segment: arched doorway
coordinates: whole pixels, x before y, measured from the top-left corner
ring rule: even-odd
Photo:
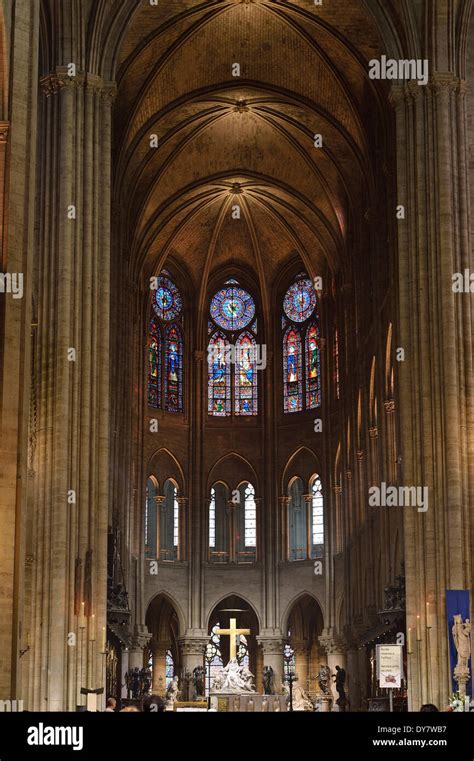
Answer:
[[[146,625],[152,636],[148,646],[146,660],[152,671],[152,694],[164,695],[173,677],[180,674],[181,668],[178,643],[179,629],[179,621],[177,611],[168,597],[163,594],[159,594],[151,601],[146,614]]]
[[[237,659],[241,665],[246,665],[255,676],[255,680],[257,691],[261,690],[263,661],[257,639],[259,632],[259,625],[257,616],[250,604],[237,595],[230,595],[216,605],[209,616],[208,627],[208,633],[211,638],[205,653],[206,681],[206,692],[208,693],[210,685],[217,671],[228,663],[230,656],[230,636],[218,634],[219,629],[229,629],[232,619],[235,619],[237,629],[247,629],[251,633],[247,635],[238,635],[237,644]]]
[[[319,637],[322,633],[323,627],[323,617],[321,609],[315,598],[308,594],[304,594],[293,603],[290,609],[287,620],[286,630],[288,641],[285,651],[284,670],[285,675],[292,667],[298,678],[299,685],[313,697],[317,694],[317,676],[321,663],[326,663],[326,656],[319,644]]]

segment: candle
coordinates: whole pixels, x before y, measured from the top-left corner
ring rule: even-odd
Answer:
[[[407,646],[407,650],[408,654],[411,654],[412,650],[411,645],[411,634],[412,628],[410,627],[408,627]]]
[[[30,645],[30,637],[29,632],[27,632],[26,637],[26,646],[29,647]]]
[[[81,628],[85,628],[85,603],[83,600],[81,603],[79,626]]]
[[[420,617],[421,616],[417,615],[416,626],[416,637],[417,641],[421,641],[421,626]]]
[[[90,624],[90,641],[95,641],[96,637],[96,625],[95,614],[92,614]]]
[[[431,628],[430,621],[430,603],[428,602],[426,602],[426,625],[427,629]]]
[[[107,638],[106,633],[106,627],[102,627],[102,648],[101,652],[104,653],[106,652],[106,647],[107,641],[106,643]]]

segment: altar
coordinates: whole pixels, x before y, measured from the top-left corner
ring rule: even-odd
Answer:
[[[215,677],[210,690],[210,709],[219,712],[238,712],[247,713],[251,712],[266,713],[283,712],[287,711],[288,696],[283,694],[258,694],[255,689],[254,676],[246,664],[237,661],[237,644],[239,636],[250,634],[249,629],[239,629],[235,618],[231,618],[229,628],[216,630],[220,635],[229,636],[230,640],[230,659],[226,666],[221,668]]]

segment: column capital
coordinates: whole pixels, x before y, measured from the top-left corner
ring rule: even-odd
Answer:
[[[193,655],[204,656],[206,647],[209,642],[209,636],[204,637],[184,637],[179,639],[178,641],[181,653],[185,656],[191,656]]]
[[[282,658],[286,643],[286,639],[282,637],[269,637],[257,635],[256,639],[258,644],[262,647],[264,654],[272,654],[277,655],[281,654]]]
[[[432,76],[429,85],[431,91],[437,96],[441,94],[450,94],[461,90],[460,86],[461,80],[450,72],[435,72]],[[462,88],[465,92],[465,87]]]
[[[320,644],[324,649],[327,654],[342,654],[346,652],[346,644],[343,637],[335,634],[322,634],[317,638]]]
[[[364,460],[365,456],[365,452],[362,450],[357,450],[356,455],[357,460],[360,462],[361,462]]]
[[[387,399],[384,403],[384,407],[387,414],[393,413],[395,410],[396,405],[395,404],[395,400],[393,399]]]
[[[40,80],[40,84],[46,97],[54,95],[65,88],[70,90],[82,88],[102,96],[111,102],[115,97],[117,92],[117,88],[114,82],[104,81],[102,77],[91,73],[79,72],[72,76],[69,73],[69,68],[66,66],[58,66],[55,70],[44,76]]]
[[[142,651],[149,642],[152,636],[148,631],[144,631],[142,627],[140,629],[135,630],[132,636],[129,648],[130,651]]]
[[[407,93],[405,85],[399,84],[393,84],[390,90],[389,97],[389,101],[395,110],[399,110],[406,105],[408,100]]]
[[[378,430],[377,426],[372,426],[374,427],[369,428],[369,437],[373,439],[378,437]]]

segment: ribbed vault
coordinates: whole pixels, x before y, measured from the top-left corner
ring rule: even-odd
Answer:
[[[202,304],[212,274],[237,262],[254,274],[262,293],[269,290],[282,266],[298,254],[311,275],[344,269],[354,255],[350,241],[374,198],[375,163],[381,147],[385,94],[367,79],[367,59],[380,53],[378,29],[364,3],[336,2],[308,8],[307,2],[233,2],[167,2],[155,7],[142,4],[129,18],[116,61],[118,94],[115,106],[115,192],[126,231],[130,271],[143,282],[171,257],[184,267]],[[232,64],[241,64],[240,77],[232,76]],[[231,216],[234,205],[240,206],[240,221]],[[323,147],[315,147],[316,134],[322,135]],[[156,134],[158,148],[149,147]],[[380,119],[366,118],[378,111]]]

